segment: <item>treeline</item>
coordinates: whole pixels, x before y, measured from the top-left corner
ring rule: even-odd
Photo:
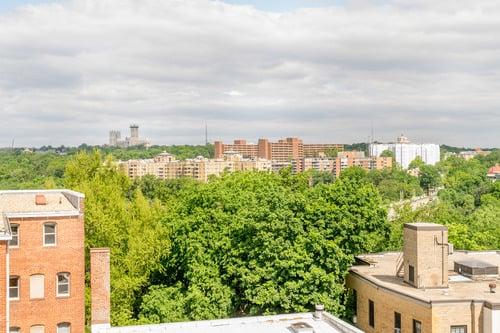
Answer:
[[[63,183],[64,174],[67,162],[73,158],[77,153],[83,151],[91,153],[95,150],[101,152],[102,156],[112,155],[115,160],[120,160],[151,158],[165,151],[174,155],[179,159],[194,158],[198,156],[209,157],[213,157],[213,145],[207,145],[193,146],[189,145],[167,146],[153,146],[147,149],[143,147],[134,147],[126,148],[91,146],[85,144],[78,147],[55,147],[45,146],[33,151],[16,148],[17,149],[0,149],[0,190],[17,189],[50,188],[61,187]]]

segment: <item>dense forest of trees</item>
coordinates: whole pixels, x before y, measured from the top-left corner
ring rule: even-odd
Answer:
[[[110,247],[112,252],[112,321],[115,325],[229,317],[237,315],[262,314],[311,310],[315,303],[323,303],[329,311],[342,316],[347,311],[343,284],[348,268],[358,253],[400,249],[402,245],[402,227],[405,222],[426,221],[446,224],[450,231],[450,240],[457,248],[472,249],[500,248],[500,183],[486,179],[487,168],[500,162],[500,150],[466,161],[452,156],[435,166],[427,166],[416,160],[411,166],[419,169],[418,178],[397,167],[380,171],[369,172],[356,168],[347,169],[338,180],[329,174],[314,172],[294,174],[287,168],[278,173],[240,172],[211,178],[207,184],[188,179],[162,181],[150,176],[132,181],[116,169],[112,159],[150,156],[167,149],[158,146],[154,152],[135,149],[93,150],[88,147],[79,152],[66,151],[64,156],[52,151],[32,153],[14,151],[0,152],[0,187],[4,189],[51,187],[65,187],[86,193],[86,249],[93,247]],[[387,221],[387,206],[393,202],[425,193],[439,187],[439,201],[413,211],[408,205],[399,207],[397,219]],[[190,158],[204,153],[210,156],[210,147],[178,147],[177,153]]]

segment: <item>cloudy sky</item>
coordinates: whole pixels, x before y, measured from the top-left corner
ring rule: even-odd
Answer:
[[[500,147],[500,1],[440,0],[351,1],[347,0],[229,0],[225,1],[195,0],[1,0],[0,7],[0,146],[8,146],[14,137],[16,145],[69,145],[106,143],[109,129],[118,129],[126,136],[129,123],[139,123],[141,135],[159,144],[195,144],[204,142],[204,123],[208,124],[210,140],[240,138],[255,141],[260,137],[300,136],[307,142],[367,142],[373,124],[376,140],[391,140],[402,132],[415,141],[445,143],[454,145]]]

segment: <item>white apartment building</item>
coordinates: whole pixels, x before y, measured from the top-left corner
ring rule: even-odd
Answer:
[[[418,155],[426,164],[433,165],[440,161],[440,148],[438,144],[424,143],[426,144],[419,144],[411,143],[409,139],[402,134],[395,143],[378,143],[370,144],[370,156],[380,156],[385,149],[393,152],[396,161],[402,168],[407,169],[409,165]]]

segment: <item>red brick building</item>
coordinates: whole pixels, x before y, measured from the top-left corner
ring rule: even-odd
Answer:
[[[40,191],[0,191],[0,332],[53,333],[84,332],[85,295],[84,224],[84,198],[83,194],[67,190],[44,190]]]
[[[236,152],[247,158],[261,158],[278,162],[287,162],[296,161],[298,165],[301,165],[301,160],[305,157],[316,157],[327,153],[331,150],[344,151],[344,144],[304,144],[300,138],[291,138],[281,139],[276,142],[269,142],[269,140],[261,138],[257,144],[249,144],[244,140],[239,139],[235,140],[233,144],[225,144],[220,141],[214,142],[215,150],[215,158],[221,158],[227,152],[231,151]]]

